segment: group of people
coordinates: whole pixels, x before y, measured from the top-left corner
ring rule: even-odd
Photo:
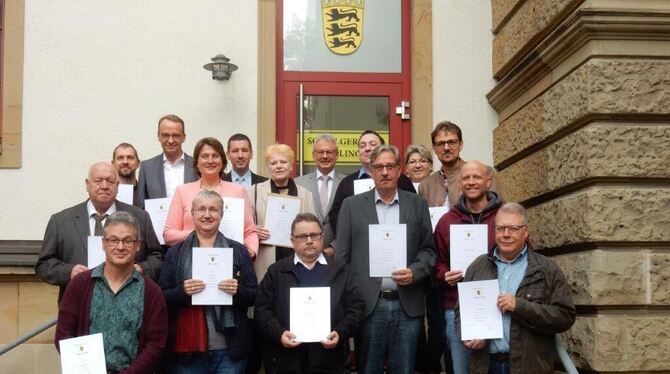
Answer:
[[[250,139],[241,133],[229,137],[226,151],[220,141],[210,136],[197,141],[192,158],[181,150],[186,137],[184,121],[172,114],[159,119],[157,136],[164,152],[140,163],[136,148],[125,142],[114,148],[112,162],[96,162],[90,168],[85,182],[89,199],[50,217],[35,270],[43,280],[60,287],[56,345],[63,339],[102,332],[107,370],[122,373],[258,373],[261,359],[266,372],[341,373],[351,369],[364,373],[440,372],[443,355],[447,373],[551,373],[554,369],[554,335],[570,328],[577,316],[562,271],[549,259],[533,251],[525,209],[517,203],[502,203],[493,168],[476,161],[465,162],[459,155],[463,147],[461,128],[450,122],[439,122],[431,134],[432,148],[441,165],[439,171],[432,173],[433,156],[425,146],[409,146],[402,161],[400,151],[371,129],[362,132],[358,140],[359,170],[347,176],[337,173],[338,142],[326,133],[315,140],[312,153],[317,170],[292,179],[295,153],[287,144],[269,145],[263,155],[269,179],[250,172],[253,151]],[[497,304],[503,316],[503,338],[461,341],[457,284],[461,281],[498,279],[501,292]],[[330,287],[331,332],[318,343],[300,343],[290,326],[290,289],[301,287]],[[214,286],[233,297],[233,305],[193,306],[192,296],[205,290],[207,283],[193,277],[193,252],[209,247],[233,248],[233,275]],[[379,224],[402,224],[406,231],[406,268],[396,268],[388,277],[370,277],[370,227]],[[450,225],[487,224],[489,249],[465,270],[450,267]],[[300,199],[300,211],[290,226],[290,247],[266,244],[273,234],[267,226],[266,202],[274,193]],[[243,240],[238,242],[219,231],[227,198],[243,199]],[[155,232],[144,202],[159,198],[172,199],[163,232]],[[87,269],[87,245],[91,236],[101,236],[105,262]],[[118,184],[133,184],[133,206],[117,200]],[[448,207],[433,230],[428,207]],[[372,179],[373,189],[356,194],[356,180]],[[233,165],[229,173],[225,173],[228,162]]]

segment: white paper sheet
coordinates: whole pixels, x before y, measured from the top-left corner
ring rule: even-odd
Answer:
[[[371,224],[369,227],[369,251],[370,277],[390,277],[393,271],[407,267],[407,235],[406,224]]]
[[[485,224],[465,224],[461,225],[453,224],[450,227],[450,268],[453,270],[462,270],[464,275],[468,266],[479,256],[488,252],[488,226]]]
[[[290,288],[290,313],[289,330],[296,335],[296,341],[301,342],[318,342],[326,339],[331,330],[330,321],[330,287],[306,287],[302,288]]]
[[[131,205],[133,205],[134,186],[129,184],[119,184],[118,186],[118,190],[116,199],[124,203]]]
[[[87,236],[87,268],[91,269],[99,265],[105,261],[105,253],[103,247],[102,240],[102,236]]]
[[[503,332],[502,315],[497,305],[497,300],[499,293],[498,279],[493,280],[462,282],[458,283],[458,290],[461,326],[461,340],[484,339],[497,339],[503,337]]]
[[[292,222],[300,212],[301,204],[301,200],[296,197],[279,195],[275,194],[270,194],[267,199],[265,219],[265,226],[269,231],[270,237],[261,243],[293,248],[290,239],[290,227]]]
[[[233,305],[233,296],[217,288],[219,281],[232,278],[233,264],[233,248],[210,248],[194,247],[192,250],[192,278],[201,280],[205,282],[206,286],[204,290],[192,296],[192,305]]]
[[[224,204],[223,215],[220,224],[219,229],[226,237],[244,244],[244,211],[245,201],[241,198],[224,197]]]
[[[60,356],[62,373],[75,374],[107,374],[102,332],[97,334],[87,335],[69,339],[60,340],[59,344],[60,348]]]
[[[373,178],[368,178],[366,179],[360,179],[354,180],[354,195],[356,195],[371,190],[375,187]]]
[[[155,233],[159,240],[160,244],[164,245],[165,244],[163,236],[163,232],[169,209],[171,201],[171,198],[159,198],[157,199],[149,199],[145,200],[145,209],[150,216]]]
[[[436,225],[437,225],[441,217],[449,211],[449,207],[447,206],[448,207],[441,206],[443,207],[429,207],[429,210],[432,227],[433,232],[435,232]]]

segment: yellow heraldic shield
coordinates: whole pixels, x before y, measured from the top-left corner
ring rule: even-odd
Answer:
[[[365,0],[321,0],[322,6],[322,14],[324,35],[326,44],[329,49],[336,54],[345,55],[353,53],[359,48],[362,41],[363,29],[363,19]]]

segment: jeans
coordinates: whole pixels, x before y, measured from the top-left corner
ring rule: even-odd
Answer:
[[[490,360],[488,374],[509,374],[510,372],[510,365],[509,361],[500,362],[494,360]]]
[[[210,350],[206,352],[199,352],[180,354],[175,353],[168,371],[173,374],[194,374],[198,373],[219,374],[243,374],[245,369],[246,358],[235,362],[230,359],[226,349],[220,350]]]
[[[384,373],[384,362],[387,352],[388,358],[388,370],[394,374],[413,373],[419,332],[422,322],[422,317],[411,318],[405,313],[399,300],[388,300],[380,298],[370,316],[365,319],[360,329],[359,344],[354,349],[360,349],[359,359],[359,373],[366,374],[373,374]]]
[[[454,310],[445,310],[444,314],[445,322],[445,341],[447,350],[446,354],[450,353],[453,364],[453,370],[454,374],[469,374],[469,361],[471,354],[471,350],[464,346],[456,331],[455,320],[455,314]]]

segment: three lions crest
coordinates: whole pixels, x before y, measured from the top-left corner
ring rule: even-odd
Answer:
[[[326,44],[329,49],[336,54],[345,55],[355,52],[361,44],[363,31],[363,13],[365,0],[321,0],[322,4],[322,14],[324,35]]]

